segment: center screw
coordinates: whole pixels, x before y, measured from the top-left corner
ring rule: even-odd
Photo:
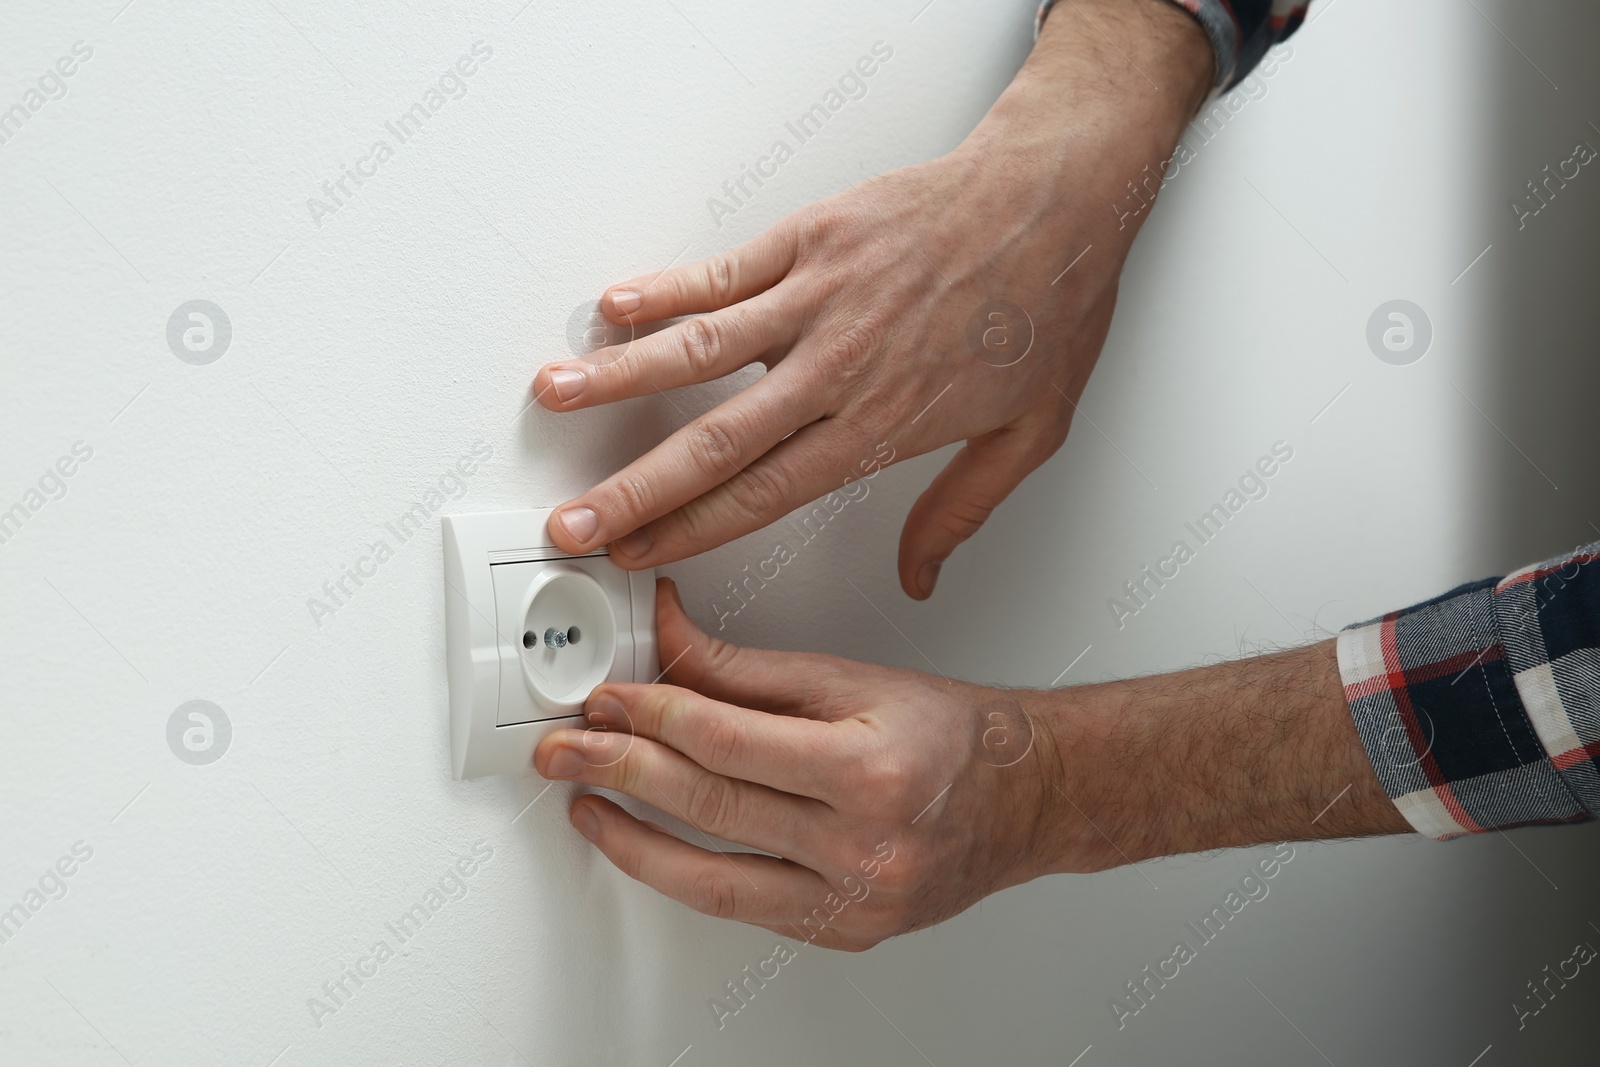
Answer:
[[[554,649],[564,648],[568,643],[568,636],[566,631],[552,627],[545,630],[544,641],[547,646]]]

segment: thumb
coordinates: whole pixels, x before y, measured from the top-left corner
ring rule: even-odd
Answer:
[[[663,576],[657,580],[656,597],[659,656],[664,669],[658,681],[686,688],[723,703],[788,715],[825,719],[835,703],[830,696],[852,689],[840,668],[849,664],[830,656],[774,651],[738,646],[706,633],[687,616],[675,582]]]
[[[969,440],[913,505],[902,532],[899,549],[899,574],[903,589],[912,599],[924,600],[932,594],[940,566],[953,550],[977,531],[993,511],[1020,482],[1054,452],[1059,440],[1050,443],[1033,428],[1006,427]]]

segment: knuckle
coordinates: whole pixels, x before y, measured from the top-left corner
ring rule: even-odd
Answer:
[[[974,534],[986,521],[992,512],[993,505],[980,501],[965,499],[953,502],[936,515],[935,521],[940,529],[954,539],[965,540]]]
[[[653,515],[656,495],[650,479],[636,474],[620,475],[612,489],[617,506],[614,511],[626,516],[633,517]]]
[[[914,776],[904,761],[891,750],[881,747],[864,759],[857,779],[866,792],[879,802],[897,808],[903,807],[908,801]]]
[[[690,450],[697,463],[705,473],[720,477],[724,477],[743,466],[738,431],[730,416],[721,416],[714,418],[707,416],[692,424],[690,436]]]
[[[732,882],[723,872],[716,870],[705,870],[696,875],[691,886],[691,905],[695,910],[714,917],[726,919],[733,916],[736,905],[736,894]]]
[[[592,373],[596,376],[624,384],[647,380],[658,368],[660,361],[660,349],[665,336],[648,335],[644,337],[630,337],[604,349],[599,350],[593,355],[603,357],[591,360],[594,367]]]
[[[703,550],[710,549],[743,532],[736,530],[742,521],[728,500],[728,480],[719,476],[721,482],[715,490],[689,502],[672,517],[675,536],[680,536],[688,544],[698,545]]]
[[[730,678],[743,668],[745,657],[741,647],[711,635],[707,634],[701,654],[697,658],[698,662],[699,677],[705,679]]]
[[[879,924],[893,932],[899,932],[908,920],[911,897],[922,881],[921,862],[919,857],[902,848],[893,863],[886,863],[879,870],[874,880],[873,908],[880,917]]]
[[[689,320],[683,324],[682,353],[687,369],[692,377],[699,379],[715,371],[725,347],[724,327],[708,316],[700,316]]]
[[[726,522],[717,509],[709,505],[704,497],[688,502],[672,516],[673,532],[686,543],[700,546],[705,549],[721,544],[728,539],[723,532]]]
[[[698,691],[703,681],[721,676],[728,670],[734,658],[733,651],[737,648],[710,633],[698,630],[691,640],[691,652],[679,658],[668,670],[666,676],[676,684]]]
[[[797,248],[804,254],[818,250],[833,233],[836,225],[835,218],[827,208],[811,205],[795,214],[792,218],[793,231]]]
[[[828,341],[822,351],[822,366],[834,383],[848,386],[864,375],[884,349],[888,335],[887,323],[876,315],[860,317],[835,333]]]
[[[603,769],[604,785],[630,796],[640,797],[644,795],[646,780],[648,772],[643,761],[630,742],[621,755]]]
[[[719,304],[725,304],[730,301],[737,290],[738,280],[737,264],[732,257],[726,254],[718,254],[707,259],[703,265],[702,283],[710,298]]]
[[[700,762],[708,770],[718,772],[733,765],[746,744],[745,730],[738,722],[719,716],[711,722],[705,731]]]
[[[673,701],[676,691],[664,686],[650,685],[628,692],[629,699],[623,701],[624,714],[630,723],[630,729],[637,730],[643,728],[660,730],[674,712]]]
[[[674,267],[665,272],[657,281],[655,287],[664,293],[675,308],[698,302],[700,278],[693,264],[680,267]]]
[[[795,214],[792,221],[795,244],[800,255],[826,261],[842,244],[859,240],[867,230],[869,220],[868,209],[831,200],[808,206]]]
[[[781,511],[786,495],[785,486],[774,472],[758,464],[742,471],[727,483],[727,490],[733,502],[748,516],[766,521],[767,517]]]
[[[707,773],[701,775],[691,788],[686,810],[690,822],[698,828],[721,837],[721,831],[732,825],[736,817],[737,795],[727,780],[717,775]]]

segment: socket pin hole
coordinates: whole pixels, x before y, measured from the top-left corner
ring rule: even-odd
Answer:
[[[537,638],[533,631],[530,630],[525,632],[522,638],[522,644],[525,649],[531,649],[535,647],[537,643]]]
[[[581,630],[576,626],[571,626],[567,632],[567,640],[569,644],[574,644],[578,643],[581,637]]]

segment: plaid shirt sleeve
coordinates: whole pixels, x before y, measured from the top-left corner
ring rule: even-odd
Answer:
[[[1215,57],[1214,92],[1226,92],[1245,78],[1271,47],[1291,36],[1304,20],[1309,0],[1168,0],[1181,6],[1197,19],[1210,41]],[[1035,30],[1036,36],[1050,10],[1056,3],[1070,4],[1073,0],[1042,0],[1037,13]]]
[[[1348,628],[1338,636],[1337,651],[1344,692],[1365,750],[1386,792],[1417,832],[1440,839],[1525,825],[1580,822],[1600,815],[1600,546],[1600,542],[1497,579],[1467,584],[1430,601]]]

